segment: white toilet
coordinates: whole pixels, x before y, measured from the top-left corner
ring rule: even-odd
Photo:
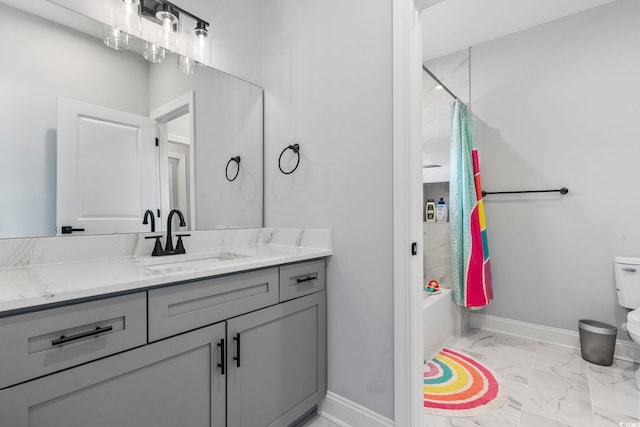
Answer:
[[[619,304],[624,307],[631,310],[627,316],[627,322],[622,324],[622,329],[627,331],[628,334],[635,343],[640,344],[640,257],[627,257],[617,256],[614,258],[615,268],[615,276],[616,290]],[[636,371],[636,385],[640,390],[640,369]]]

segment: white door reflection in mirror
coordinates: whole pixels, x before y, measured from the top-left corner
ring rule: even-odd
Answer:
[[[149,227],[142,224],[144,212],[148,209],[155,213],[159,207],[158,182],[158,156],[155,141],[155,122],[148,117],[59,97],[58,108],[57,170],[57,234],[61,236],[64,226],[84,230],[84,234],[149,231]]]

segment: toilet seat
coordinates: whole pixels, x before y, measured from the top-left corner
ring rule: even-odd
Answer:
[[[640,343],[640,309],[636,309],[636,310],[629,312],[627,316],[627,322],[626,326],[629,334],[634,341]]]
[[[636,325],[640,326],[640,309],[635,309],[637,310],[630,311],[627,315],[627,322]]]

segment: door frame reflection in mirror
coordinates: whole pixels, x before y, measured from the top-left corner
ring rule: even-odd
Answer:
[[[168,122],[188,114],[189,139],[190,143],[189,156],[189,181],[187,198],[189,210],[187,221],[187,228],[191,230],[196,230],[196,215],[195,196],[196,192],[195,165],[195,152],[197,148],[195,132],[195,93],[191,91],[151,111],[150,116],[157,123],[158,131],[159,152],[158,165],[159,163],[160,184],[158,189],[162,215],[161,220],[167,215],[170,209],[169,193],[168,146],[169,142],[167,127]]]

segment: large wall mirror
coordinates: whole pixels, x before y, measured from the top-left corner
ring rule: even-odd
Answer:
[[[262,227],[263,223],[263,91],[260,87],[206,66],[199,66],[193,75],[184,74],[177,68],[177,57],[169,53],[163,63],[151,63],[134,51],[117,51],[103,45],[101,24],[42,0],[0,0],[0,43],[5,60],[0,68],[0,142],[2,149],[0,160],[0,238],[32,237],[61,235],[61,226],[85,230],[80,234],[96,234],[150,231],[150,225],[142,224],[146,210],[154,214],[157,232],[165,229],[168,210],[178,208],[184,213],[188,230],[204,229]],[[239,157],[239,162],[229,160]]]

